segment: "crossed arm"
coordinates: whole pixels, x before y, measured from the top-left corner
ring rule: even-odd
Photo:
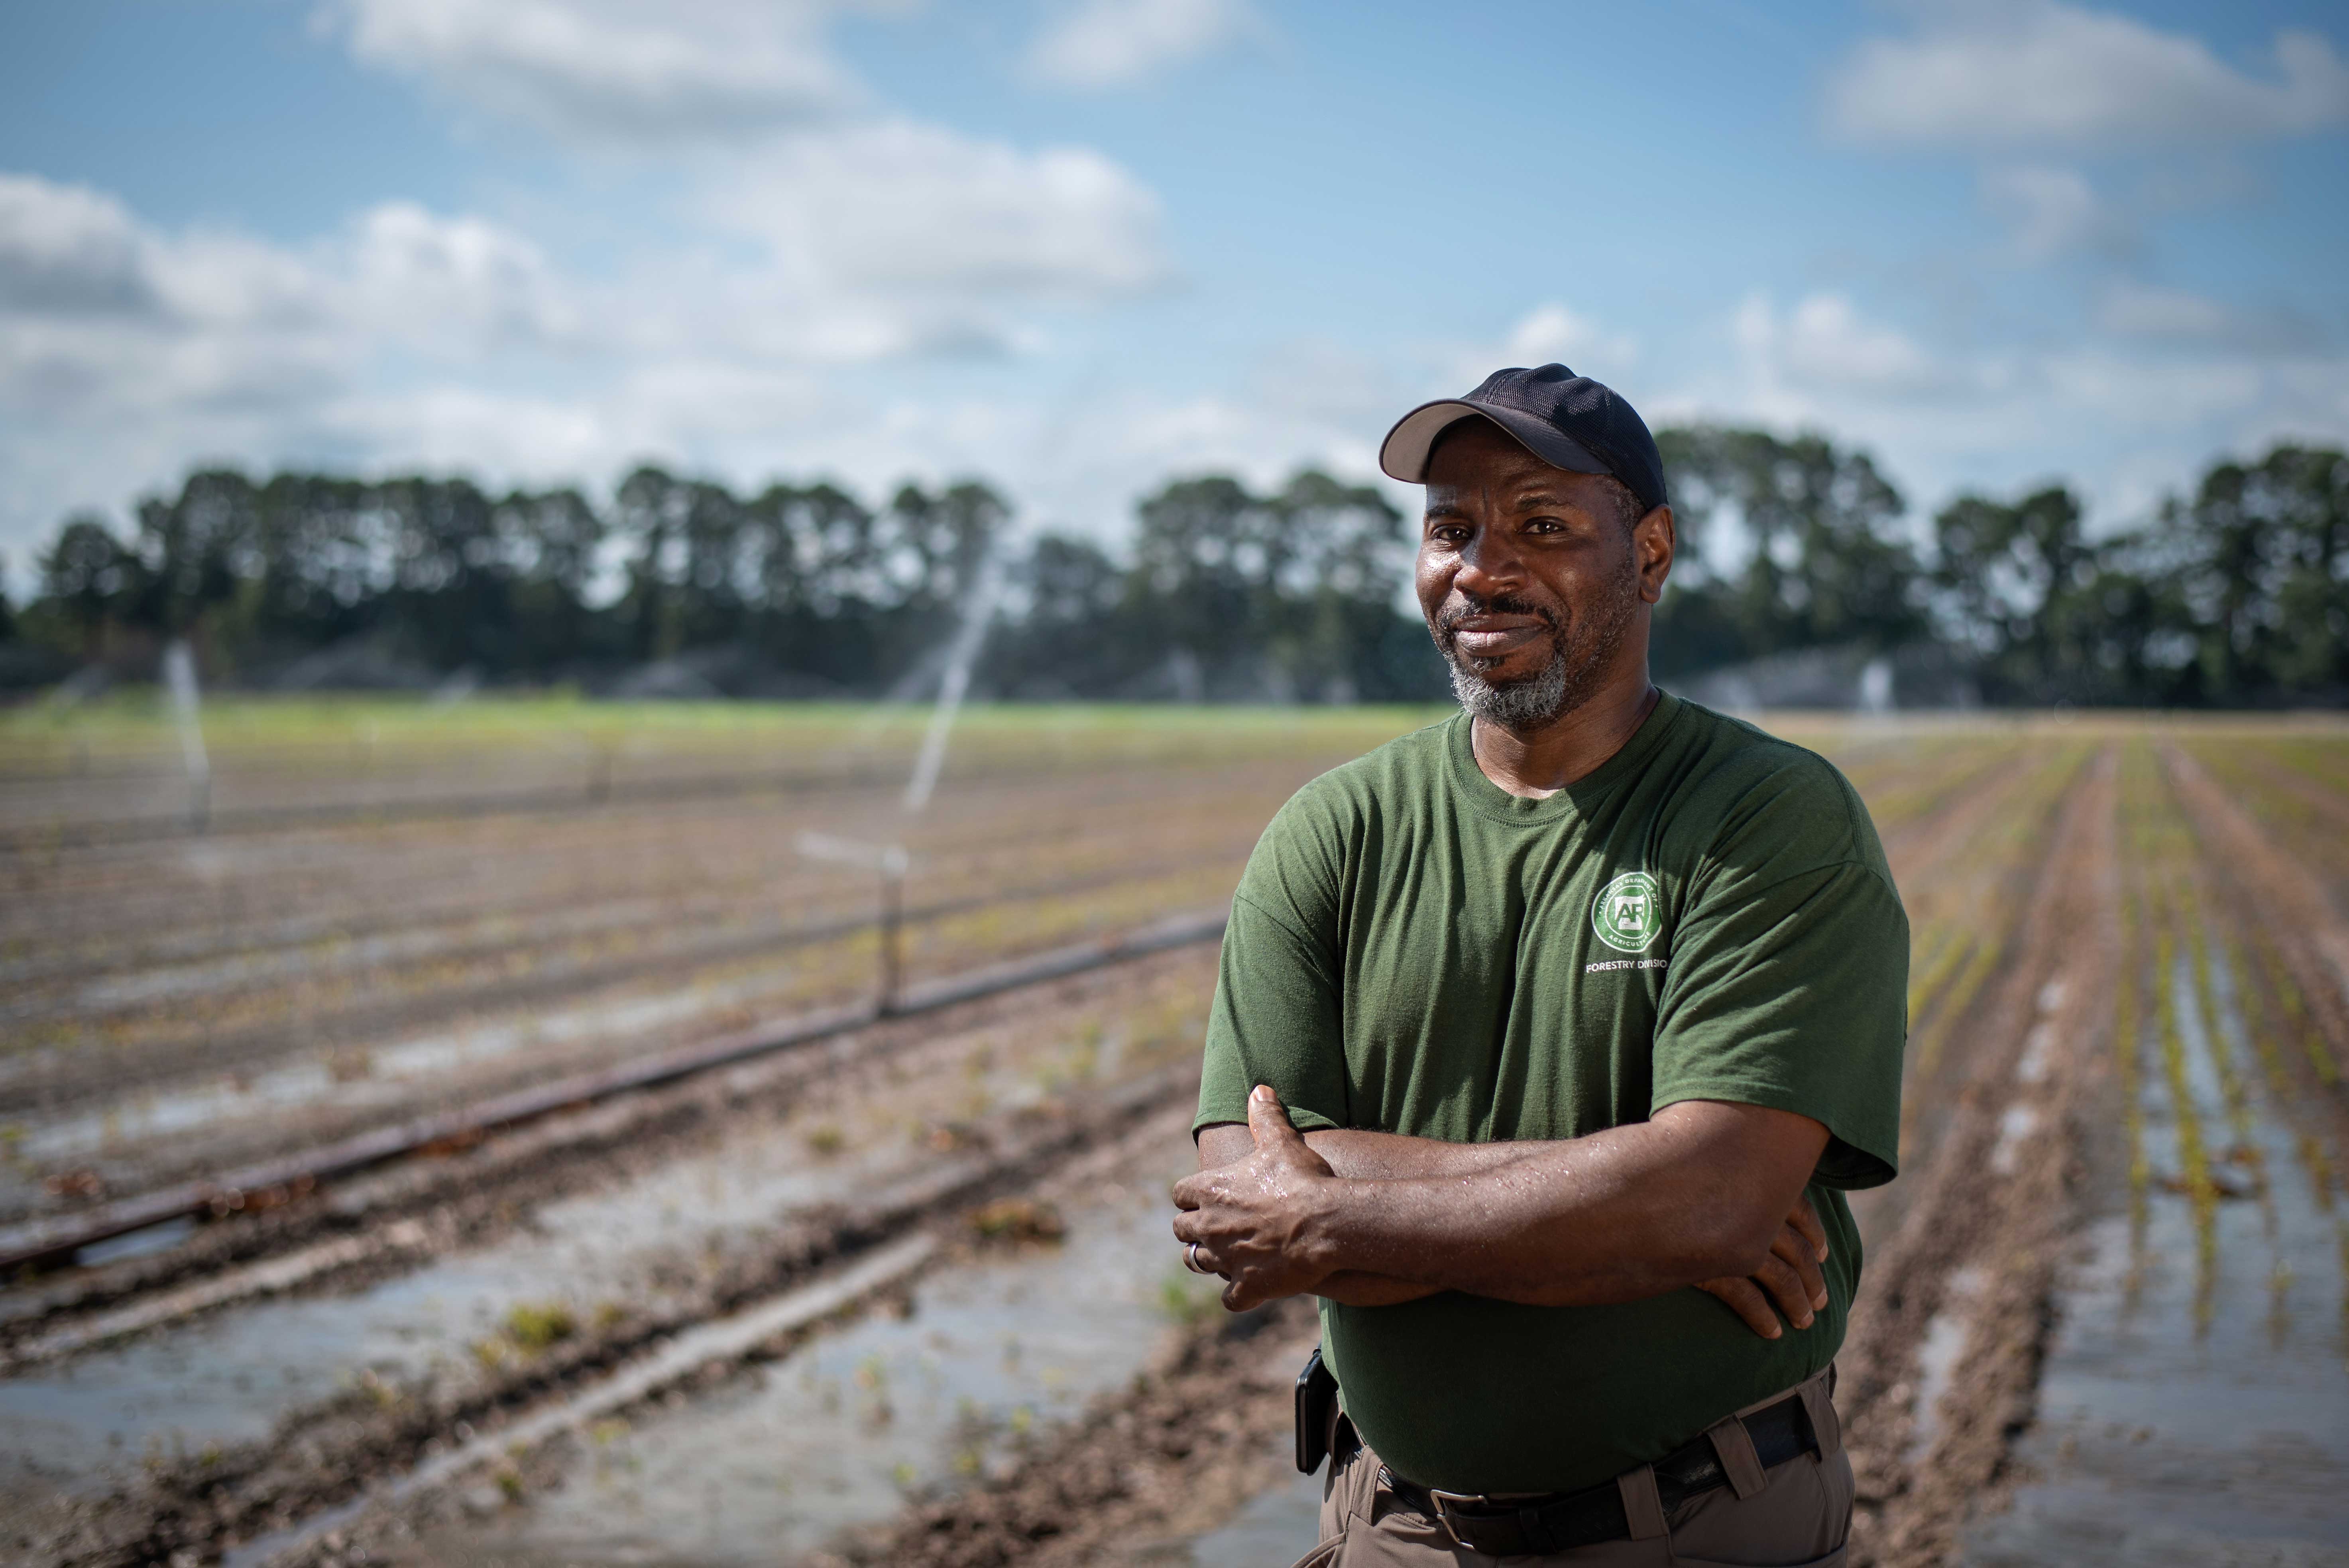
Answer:
[[[1818,1265],[1826,1254],[1825,1236],[1801,1193],[1826,1142],[1826,1129],[1806,1117],[1761,1107],[1699,1099],[1668,1106],[1651,1119],[1568,1140],[1461,1144],[1345,1129],[1298,1134],[1269,1087],[1258,1087],[1248,1100],[1249,1123],[1208,1127],[1199,1134],[1200,1171],[1175,1185],[1177,1239],[1197,1244],[1200,1264],[1227,1279],[1225,1304],[1237,1311],[1279,1296],[1310,1293],[1355,1305],[1388,1305],[1450,1289],[1534,1305],[1584,1305],[1639,1300],[1692,1284],[1709,1291],[1766,1338],[1781,1333],[1775,1305],[1800,1329],[1827,1300]]]

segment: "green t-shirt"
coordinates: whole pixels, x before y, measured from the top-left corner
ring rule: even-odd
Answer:
[[[1451,1292],[1381,1308],[1322,1304],[1324,1353],[1362,1439],[1407,1480],[1460,1492],[1572,1491],[1661,1456],[1728,1413],[1795,1384],[1827,1364],[1840,1345],[1859,1269],[1859,1243],[1841,1191],[1885,1183],[1895,1174],[1908,949],[1907,921],[1867,810],[1837,769],[1814,754],[1667,694],[1623,749],[1587,778],[1543,800],[1512,798],[1476,768],[1465,715],[1392,742],[1306,785],[1277,815],[1253,853],[1235,897],[1207,1036],[1198,1126],[1244,1120],[1249,1088],[1271,1083],[1299,1129],[1359,1128],[1456,1141],[1568,1139],[1643,1119],[1670,1103],[1701,1098],[1782,1108],[1819,1119],[1832,1133],[1809,1190],[1830,1239],[1829,1305],[1809,1328],[1763,1340],[1716,1299],[1692,1288],[1620,1305],[1534,1306]]]

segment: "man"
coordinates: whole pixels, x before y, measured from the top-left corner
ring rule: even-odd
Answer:
[[[1321,1298],[1322,1352],[1341,1392],[1315,1563],[1839,1563],[1853,1493],[1827,1386],[1858,1274],[1859,1245],[1842,1193],[1894,1175],[1908,925],[1868,813],[1837,769],[1815,755],[1656,690],[1648,677],[1648,629],[1676,547],[1660,455],[1639,415],[1607,387],[1555,365],[1498,372],[1468,396],[1413,409],[1385,438],[1384,471],[1427,486],[1416,591],[1464,711],[1309,783],[1268,828],[1237,891],[1209,1029],[1197,1132],[1201,1172],[1177,1184],[1175,1233],[1192,1267],[1224,1275],[1232,1309],[1307,1292]]]

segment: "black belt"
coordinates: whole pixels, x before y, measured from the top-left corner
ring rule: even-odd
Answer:
[[[1442,1523],[1462,1547],[1493,1557],[1551,1553],[1629,1537],[1631,1529],[1618,1485],[1612,1480],[1575,1492],[1506,1499],[1436,1492],[1400,1478],[1382,1466],[1380,1484],[1412,1511]],[[1742,1418],[1763,1470],[1820,1449],[1801,1396],[1794,1395]],[[1711,1438],[1702,1434],[1653,1463],[1660,1501],[1666,1515],[1690,1499],[1729,1482]]]

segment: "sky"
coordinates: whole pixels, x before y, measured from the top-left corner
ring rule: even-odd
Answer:
[[[2279,438],[2349,441],[2349,15],[2336,3],[2092,5],[2038,0],[1780,5],[1745,0],[1377,5],[1295,0],[0,0],[0,551],[21,593],[40,544],[78,508],[116,518],[200,464],[467,473],[490,485],[575,482],[602,494],[639,460],[743,485],[827,476],[875,497],[903,479],[988,478],[1011,497],[1023,524],[1122,540],[1134,500],[1173,475],[1223,470],[1268,484],[1305,463],[1366,479],[1391,421],[1501,366],[1560,360],[1618,388],[1656,425],[1698,418],[1823,432],[1871,452],[1922,515],[1957,493],[2072,481],[2102,528],[2135,521],[2220,454],[2252,454]]]

